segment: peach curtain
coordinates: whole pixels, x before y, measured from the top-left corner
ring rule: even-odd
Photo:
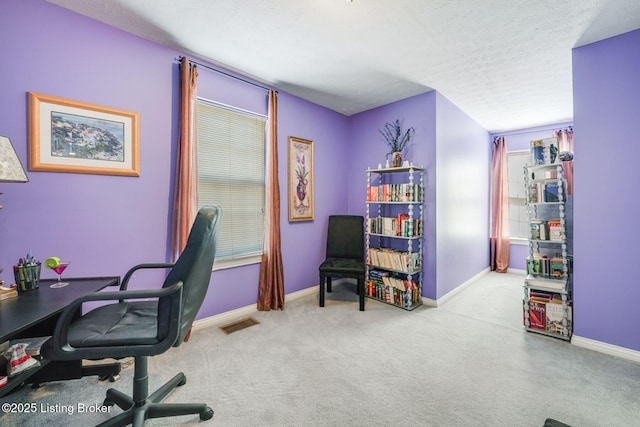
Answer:
[[[266,171],[265,224],[263,252],[260,272],[257,308],[261,311],[284,309],[284,283],[281,250],[280,215],[280,193],[278,175],[277,124],[277,92],[269,90],[268,118],[267,165]]]
[[[574,154],[573,130],[570,126],[569,128],[565,129],[558,130],[554,132],[555,136],[558,138],[560,151],[568,151]],[[573,161],[566,161],[562,163],[564,167],[564,172],[567,184],[567,195],[573,195]]]
[[[510,241],[509,238],[509,208],[506,140],[503,136],[494,138],[492,150],[491,191],[491,224],[490,247],[490,269],[502,273],[506,273],[508,268],[509,262]]]
[[[172,232],[172,256],[175,261],[186,245],[190,229],[195,219],[198,210],[197,189],[197,150],[196,127],[196,99],[197,95],[196,84],[198,73],[195,64],[191,63],[186,57],[182,57],[179,67],[179,132],[176,164]]]

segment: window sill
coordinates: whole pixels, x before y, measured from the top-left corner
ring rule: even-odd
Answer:
[[[260,263],[262,258],[262,254],[255,255],[242,258],[215,260],[213,267],[213,271],[215,271],[232,268],[256,264]]]
[[[527,239],[521,238],[510,238],[510,244],[515,245],[529,246],[529,242]]]

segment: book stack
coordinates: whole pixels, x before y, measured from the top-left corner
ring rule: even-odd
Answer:
[[[562,224],[560,219],[551,219],[547,221],[547,227],[549,231],[549,241],[563,241],[563,229]]]
[[[422,261],[419,253],[412,253],[397,251],[387,248],[368,248],[368,256],[369,264],[376,267],[393,270],[404,273],[413,273],[420,270]]]
[[[527,257],[527,274],[550,278],[561,278],[565,276],[564,269],[564,263],[561,254],[556,254],[551,256],[541,253],[533,253],[531,257]]]
[[[419,298],[415,281],[406,277],[401,277],[390,272],[377,269],[373,269],[369,271],[369,276],[367,284],[367,295],[385,302],[407,308],[412,306],[417,303],[417,298]]]
[[[553,180],[534,181],[528,186],[527,197],[528,203],[551,203],[560,202],[560,195],[561,183],[556,179],[551,179]]]
[[[558,138],[554,137],[531,141],[531,145],[532,161],[534,165],[554,164],[559,163],[559,149]]]
[[[402,213],[395,217],[381,217],[369,218],[367,227],[370,233],[390,236],[413,237],[419,236],[421,232],[421,221],[418,219],[411,219],[408,214]]]
[[[375,186],[369,186],[367,189],[367,201],[372,202],[400,202],[404,203],[409,202],[420,202],[422,197],[421,196],[419,184],[413,184],[405,183],[403,184],[382,184]]]
[[[557,334],[565,334],[571,330],[572,314],[572,308],[569,302],[564,306],[558,294],[539,291],[530,291],[529,296],[528,312],[529,316],[529,327],[532,329]],[[565,318],[564,313],[565,307],[567,312],[566,325],[564,321]]]
[[[564,241],[564,235],[561,219],[555,219],[543,220],[535,218],[530,221],[530,240],[540,240],[561,242]]]
[[[547,240],[547,229],[545,220],[535,219],[530,220],[530,240]]]

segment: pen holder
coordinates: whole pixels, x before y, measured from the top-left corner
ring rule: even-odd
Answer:
[[[41,268],[41,264],[34,265],[20,265],[14,266],[14,272],[15,282],[19,293],[31,290],[38,289],[39,285],[40,276]]]

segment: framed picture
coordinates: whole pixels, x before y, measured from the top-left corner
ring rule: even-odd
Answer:
[[[135,176],[140,176],[139,141],[139,117],[138,113],[30,92],[29,97],[29,170],[40,171]]]
[[[290,136],[289,141],[288,172],[288,191],[289,221],[310,221],[314,220],[314,198],[313,141]]]

